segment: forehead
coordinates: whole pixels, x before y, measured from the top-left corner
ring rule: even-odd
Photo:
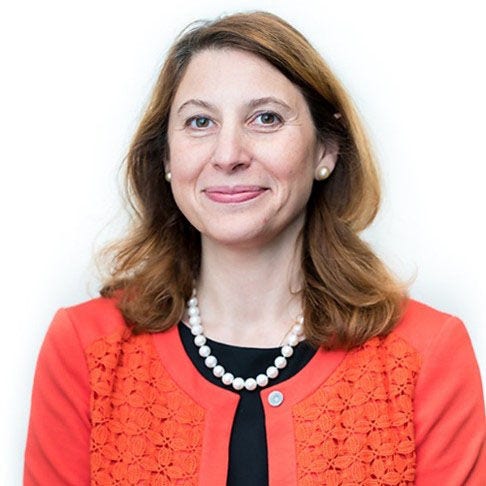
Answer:
[[[263,58],[251,53],[236,49],[206,49],[195,54],[190,61],[182,78],[175,95],[174,104],[184,102],[184,98],[191,97],[217,99],[224,101],[246,98],[255,98],[279,95],[295,105],[305,101],[299,88],[295,85],[276,68]]]

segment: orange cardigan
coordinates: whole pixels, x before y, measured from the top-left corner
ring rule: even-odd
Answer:
[[[404,317],[387,338],[374,338],[351,352],[319,350],[306,367],[291,379],[260,391],[264,409],[268,448],[269,486],[362,485],[486,485],[485,420],[480,376],[470,341],[462,321],[410,299]],[[167,332],[132,336],[113,300],[99,298],[58,312],[48,331],[39,356],[34,383],[30,423],[25,454],[24,485],[200,485],[222,486],[226,485],[229,439],[239,395],[209,383],[197,372],[183,348],[176,325]],[[272,406],[267,397],[276,389],[283,394],[283,403]]]

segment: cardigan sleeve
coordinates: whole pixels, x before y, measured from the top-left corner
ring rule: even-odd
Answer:
[[[433,341],[426,351],[417,384],[414,403],[417,462],[416,486],[426,486],[444,484],[451,486],[478,486],[486,484],[485,434],[486,430],[484,406],[480,374],[470,339],[462,322],[454,317],[449,317],[435,337]]]
[[[71,485],[81,486],[89,484],[89,446],[90,426],[89,407],[90,393],[87,364],[79,336],[65,310],[61,309],[55,316],[49,328],[41,348],[37,363],[32,394],[31,410],[25,454],[24,473],[24,486],[66,486]]]

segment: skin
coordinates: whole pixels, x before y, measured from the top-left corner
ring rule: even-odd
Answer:
[[[178,206],[190,222],[200,231],[202,240],[202,266],[198,292],[203,323],[208,336],[220,341],[249,346],[277,346],[300,310],[300,302],[291,291],[299,288],[298,235],[304,222],[305,207],[311,192],[316,166],[323,164],[332,170],[335,166],[337,149],[318,142],[308,106],[300,90],[268,62],[252,54],[232,49],[210,49],[197,53],[190,62],[178,88],[170,112],[168,132],[170,154],[165,166],[172,174],[171,188]]]

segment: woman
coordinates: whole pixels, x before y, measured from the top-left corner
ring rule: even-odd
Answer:
[[[408,298],[404,286],[397,282],[359,236],[377,213],[380,193],[376,167],[365,134],[348,96],[316,51],[295,29],[274,15],[260,12],[228,16],[192,26],[178,38],[170,51],[127,157],[127,180],[135,211],[131,235],[112,248],[115,262],[99,298],[57,312],[38,358],[26,455],[25,484],[146,484],[257,485],[420,484],[477,485],[484,476],[484,411],[479,373],[467,332],[460,320]]]

